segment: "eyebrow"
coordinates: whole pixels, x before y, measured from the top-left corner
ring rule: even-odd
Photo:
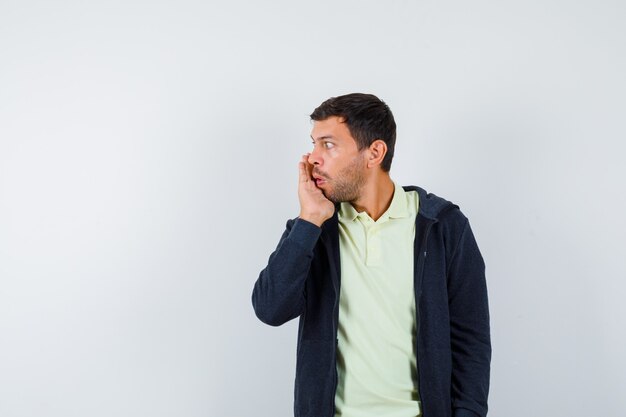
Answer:
[[[320,140],[333,139],[337,139],[331,135],[325,135],[317,138],[317,139],[312,136],[310,136],[313,141]]]

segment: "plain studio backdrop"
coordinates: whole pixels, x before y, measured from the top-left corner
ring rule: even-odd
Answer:
[[[390,105],[398,123],[398,141],[391,175],[400,184],[416,184],[457,203],[470,219],[487,265],[493,345],[490,416],[623,417],[625,381],[626,183],[626,5],[622,0],[440,1],[114,1],[0,1],[0,417],[198,416],[228,417],[292,415],[297,320],[275,329],[256,320],[250,301],[252,286],[278,241],[287,219],[297,216],[297,161],[311,147],[309,113],[327,97],[358,91],[375,93]]]

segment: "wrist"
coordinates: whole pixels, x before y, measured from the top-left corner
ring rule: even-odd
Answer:
[[[324,222],[327,219],[322,216],[308,213],[303,213],[302,211],[298,217],[303,220],[307,221],[319,227],[321,227]]]

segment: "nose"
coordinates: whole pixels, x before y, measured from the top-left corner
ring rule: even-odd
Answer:
[[[323,161],[319,153],[317,146],[315,146],[312,152],[309,154],[308,161],[311,165],[321,166]]]

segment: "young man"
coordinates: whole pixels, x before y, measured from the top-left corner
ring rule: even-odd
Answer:
[[[299,163],[299,217],[287,222],[286,231],[254,286],[252,301],[257,316],[265,323],[277,326],[299,316],[295,398],[295,417],[473,417],[486,415],[491,353],[487,295],[483,261],[467,220],[456,205],[414,186],[400,187],[391,180],[389,173],[394,150],[396,125],[389,107],[375,96],[366,94],[349,94],[324,101],[311,115],[313,148]]]

